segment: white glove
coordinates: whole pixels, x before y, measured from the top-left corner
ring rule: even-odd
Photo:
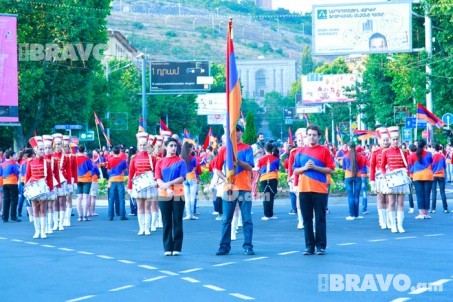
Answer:
[[[375,181],[370,181],[370,185],[371,189],[372,192],[376,192],[376,186]]]

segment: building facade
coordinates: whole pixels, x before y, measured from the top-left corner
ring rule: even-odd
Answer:
[[[244,98],[248,98],[263,99],[267,93],[273,92],[277,92],[286,97],[289,93],[291,88],[291,84],[297,80],[296,69],[296,61],[287,59],[256,59],[254,60],[237,60],[236,62],[239,76],[242,87],[242,93]]]
[[[272,10],[272,0],[255,0],[255,5],[260,8],[264,10]]]

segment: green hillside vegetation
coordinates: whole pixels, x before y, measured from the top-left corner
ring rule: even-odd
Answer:
[[[141,51],[150,54],[151,58],[161,60],[172,60],[205,59],[220,63],[225,62],[225,54],[227,25],[229,18],[233,16],[236,55],[238,59],[252,59],[262,56],[269,58],[293,58],[300,62],[303,46],[310,44],[311,24],[311,17],[294,14],[282,9],[271,12],[262,11],[254,5],[252,1],[243,1],[239,4],[226,1],[182,1],[180,5],[173,2],[162,2],[122,1],[121,6],[117,0],[113,5],[111,14],[108,19],[108,26],[123,33],[133,45]]]

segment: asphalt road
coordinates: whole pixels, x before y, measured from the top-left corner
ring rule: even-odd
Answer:
[[[76,222],[73,216],[73,225],[44,239],[32,239],[34,231],[30,222],[0,224],[0,301],[241,301],[245,300],[272,301],[452,301],[453,294],[452,233],[453,220],[451,213],[436,212],[430,220],[414,220],[415,214],[406,214],[404,235],[378,229],[374,198],[370,197],[369,213],[363,220],[346,221],[347,207],[343,198],[332,198],[330,204],[332,213],[328,215],[328,247],[326,256],[303,256],[304,244],[304,232],[296,229],[296,217],[288,214],[288,200],[278,200],[276,208],[277,220],[261,221],[262,207],[258,201],[253,206],[255,256],[243,255],[241,228],[228,256],[215,256],[220,238],[221,222],[215,220],[209,203],[201,203],[199,221],[184,221],[184,241],[182,255],[169,257],[163,256],[162,231],[158,230],[150,236],[137,236],[138,227],[135,216],[126,221],[107,221],[106,207],[98,207],[99,216],[88,222]],[[437,210],[442,209],[440,202]],[[453,209],[453,202],[448,205]]]

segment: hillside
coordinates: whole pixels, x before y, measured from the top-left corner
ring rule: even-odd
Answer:
[[[229,19],[233,15],[234,29],[235,51],[237,59],[254,59],[260,56],[268,58],[292,58],[300,62],[302,49],[309,42],[311,37],[302,32],[311,32],[310,24],[302,24],[308,19],[299,15],[281,15],[277,17],[269,14],[255,15],[244,15],[222,6],[213,8],[192,6],[188,3],[179,4],[174,2],[152,1],[134,1],[114,1],[111,15],[108,19],[109,28],[121,31],[136,48],[150,55],[151,59],[162,60],[208,60],[222,64],[225,60],[227,24]]]

